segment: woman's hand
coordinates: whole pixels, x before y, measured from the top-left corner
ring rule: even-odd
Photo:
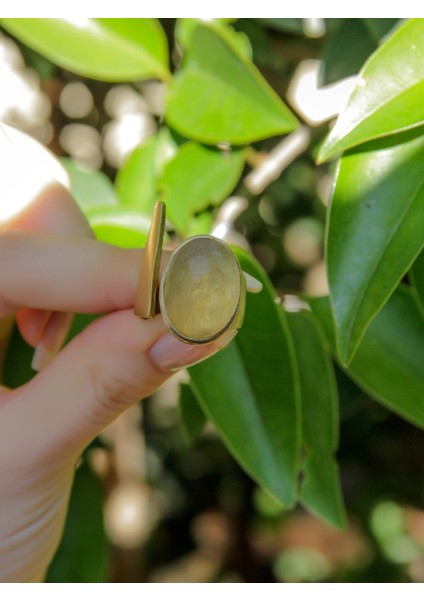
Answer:
[[[155,391],[175,370],[208,357],[230,341],[223,338],[205,346],[190,346],[179,341],[168,332],[160,316],[150,321],[141,321],[133,310],[142,250],[124,250],[95,241],[86,223],[66,189],[58,182],[50,181],[45,188],[37,191],[20,213],[5,220],[0,231],[0,317],[14,313],[23,336],[36,349],[35,366],[44,367],[30,382],[16,390],[0,389],[0,582],[41,581],[58,545],[62,533],[75,466],[83,449],[103,428],[134,403]],[[69,315],[75,312],[104,313],[58,353],[69,328]],[[33,160],[45,150],[32,146]]]

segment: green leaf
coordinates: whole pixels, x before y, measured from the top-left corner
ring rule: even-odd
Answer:
[[[77,165],[72,159],[62,157],[61,161],[67,172],[70,178],[71,190],[72,195],[83,212],[86,216],[100,207],[115,206],[119,203],[113,186],[110,180],[104,173],[85,169]]]
[[[271,136],[288,132],[296,128],[299,122],[263,78],[251,62],[243,57],[212,27],[198,25],[192,35],[191,43],[184,61],[183,68],[176,74],[169,88],[166,111],[166,121],[177,131],[185,136],[207,144],[217,144],[223,142],[235,144],[243,144]]]
[[[89,213],[89,222],[98,240],[124,248],[132,248],[141,247],[145,245],[150,225],[150,219],[140,214],[139,212],[118,207],[113,206],[111,207],[100,207],[96,210]]]
[[[401,286],[393,295],[371,324],[359,346],[356,354],[346,371],[350,378],[369,395],[390,410],[416,425],[424,428],[424,322],[416,303],[414,292]],[[334,327],[328,298],[309,298],[308,301],[314,313],[321,322],[334,349]]]
[[[190,221],[189,226],[186,232],[186,236],[189,237],[199,235],[209,235],[212,230],[214,221],[212,212],[206,211],[193,217]]]
[[[182,429],[185,438],[189,443],[193,443],[205,427],[207,420],[204,413],[200,407],[195,395],[189,385],[185,384],[181,384],[180,388],[179,405]]]
[[[324,82],[326,84],[332,83],[344,78],[358,73],[363,64],[370,54],[377,48],[378,38],[376,39],[364,22],[364,19],[352,19],[348,18],[343,20],[340,25],[331,35],[324,49],[323,61],[322,65]],[[352,52],[352,48],[355,48],[355,52]]]
[[[365,18],[361,19],[374,39],[378,42],[383,38],[389,34],[399,23],[402,19],[394,18]]]
[[[381,137],[420,125],[424,122],[424,104],[422,100],[424,92],[424,71],[422,67],[424,59],[424,19],[411,19],[398,28],[394,33],[370,58],[360,72],[360,79],[347,104],[320,150],[317,161],[322,162],[337,152],[343,151],[371,139]]]
[[[196,213],[206,209],[210,204],[217,205],[224,200],[234,188],[240,178],[244,164],[244,153],[240,151],[222,152],[216,149],[206,147],[194,142],[186,142],[179,150],[173,159],[165,165],[162,177],[158,180],[158,186],[161,192],[161,199],[167,204],[167,213],[174,226],[181,234],[185,234],[189,225],[190,218]]]
[[[12,333],[6,354],[4,366],[4,385],[14,389],[30,381],[35,374],[30,365],[34,354],[34,348],[27,344],[20,334],[19,329],[15,326]]]
[[[208,20],[208,27],[214,28],[228,43],[234,47],[235,51],[249,59],[252,59],[252,48],[248,36],[241,32],[234,31],[227,23],[235,19],[224,19],[218,18]],[[184,49],[190,46],[192,35],[195,29],[202,20],[193,18],[178,18],[175,30],[175,38]]]
[[[22,337],[17,326],[14,326],[8,347],[6,353],[4,365],[4,378],[1,383],[13,389],[14,389],[30,381],[37,373],[30,367],[34,352],[34,348],[28,344]],[[90,322],[96,318],[96,315],[78,314],[74,316],[70,332],[66,340],[68,341],[83,330]]]
[[[257,19],[242,19],[237,21],[235,27],[239,33],[244,33],[248,39],[251,50],[251,56],[254,63],[263,73],[268,67],[274,71],[280,71],[280,69],[284,69],[287,63],[287,59],[284,53],[276,55],[273,43],[273,34],[259,23]]]
[[[100,485],[84,461],[76,472],[65,529],[61,543],[47,574],[47,583],[102,583],[107,581],[109,557],[109,546],[104,532],[102,519],[103,505],[104,498]]]
[[[407,132],[396,136],[392,141],[397,144],[389,147],[379,147],[383,142],[373,142],[361,148],[361,152],[348,154],[341,160],[330,209],[327,242],[327,262],[330,293],[336,324],[339,355],[342,362],[347,364],[352,357],[369,323],[387,300],[422,248],[424,241],[424,172],[422,167],[424,158],[424,136],[410,139],[411,133]]]
[[[304,26],[303,19],[299,18],[257,18],[256,21],[262,24],[262,25],[283,33],[303,35],[304,33]]]
[[[337,465],[334,458],[338,443],[338,398],[336,381],[327,341],[313,315],[308,310],[296,313],[288,313],[287,317],[294,343],[299,370],[302,407],[303,443],[306,458],[303,467],[303,478],[300,489],[300,499],[304,506],[333,525],[340,528],[346,526]]]
[[[20,49],[24,58],[25,64],[31,69],[37,72],[41,80],[47,80],[55,76],[56,66],[49,60],[27,46],[23,46]]]
[[[151,215],[156,199],[156,168],[155,168],[157,144],[157,138],[152,136],[149,140],[134,150],[130,155],[118,172],[115,184],[117,193],[122,205],[131,208],[140,210],[140,214]]]
[[[0,23],[9,32],[22,42],[46,57],[59,66],[83,76],[105,81],[131,81],[155,77],[164,80],[169,79],[167,42],[163,30],[156,19],[97,19],[77,18],[75,19],[1,19]]]
[[[204,412],[215,425],[231,453],[251,477],[284,505],[291,506],[295,503],[297,495],[297,472],[299,453],[301,421],[297,367],[289,329],[283,311],[276,303],[273,288],[259,264],[247,253],[237,248],[237,254],[244,270],[263,282],[264,288],[260,294],[247,294],[247,301],[245,321],[237,337],[226,349],[207,360],[189,369],[192,384],[197,398]]]
[[[157,135],[150,137],[146,142],[139,146],[132,152],[118,172],[115,183],[117,193],[122,206],[138,211],[142,214],[150,217],[157,198],[157,178],[162,172],[164,164],[176,151],[177,145],[171,138],[170,131],[163,127]]]
[[[140,247],[145,245],[150,225],[151,213],[147,216],[142,214],[137,208],[127,207],[120,204],[112,184],[106,175],[101,172],[93,171],[87,171],[79,167],[71,159],[61,159],[70,177],[72,194],[86,217],[97,238],[101,241],[125,248]]]
[[[411,273],[412,281],[418,296],[418,300],[422,308],[424,309],[424,251],[422,251],[417,258],[412,266]]]

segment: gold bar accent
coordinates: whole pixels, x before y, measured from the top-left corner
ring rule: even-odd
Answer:
[[[166,213],[166,208],[164,202],[157,202],[154,209],[152,221],[142,259],[134,309],[135,314],[144,319],[149,319],[154,317],[156,313],[156,304],[160,265],[162,252],[162,246],[165,229]]]

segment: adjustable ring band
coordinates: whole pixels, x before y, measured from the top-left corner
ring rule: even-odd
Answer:
[[[163,239],[165,230],[166,214],[166,208],[164,202],[157,202],[154,208],[152,220],[141,263],[135,305],[135,314],[144,319],[149,319],[154,317],[156,313],[157,299],[157,291],[162,250]]]

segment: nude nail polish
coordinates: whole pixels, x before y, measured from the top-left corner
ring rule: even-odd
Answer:
[[[238,332],[232,329],[212,343],[201,345],[192,345],[182,342],[169,332],[162,335],[151,348],[149,352],[151,358],[156,365],[163,371],[174,371],[191,366],[211,356],[228,345]]]

